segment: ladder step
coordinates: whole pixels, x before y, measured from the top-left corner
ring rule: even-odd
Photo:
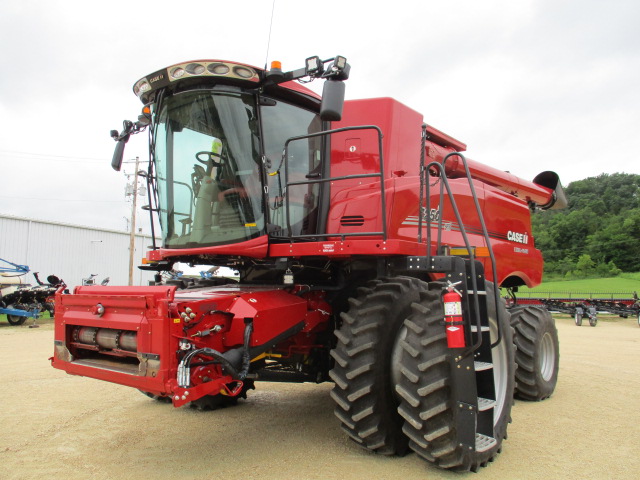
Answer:
[[[481,295],[485,295],[488,293],[485,291],[480,291],[480,290],[476,292],[478,293],[476,294]],[[472,290],[467,290],[467,294],[469,295],[473,295],[476,293]]]
[[[485,332],[490,331],[490,327],[486,326],[481,326],[481,332]],[[478,325],[472,325],[471,328],[471,332],[477,333],[476,332],[478,331],[477,326]]]
[[[489,399],[480,397],[478,397],[478,410],[481,411],[485,411],[495,407],[497,401]]]
[[[476,372],[487,370],[489,370],[493,368],[493,364],[491,363],[486,362],[474,361],[474,368]]]
[[[497,443],[496,439],[476,432],[475,438],[476,442],[476,452],[480,453],[488,450],[496,445]]]

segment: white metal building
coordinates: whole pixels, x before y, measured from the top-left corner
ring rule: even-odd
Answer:
[[[5,215],[0,214],[0,258],[19,264],[29,266],[31,272],[39,272],[39,278],[45,282],[48,275],[53,274],[64,280],[69,288],[82,284],[82,279],[97,273],[96,285],[106,277],[110,278],[109,285],[127,285],[129,276],[129,253],[130,237],[129,233],[68,224],[57,223]],[[146,285],[153,280],[154,272],[142,271],[137,268],[152,243],[151,236],[138,234],[135,237],[134,270],[133,285]],[[36,284],[34,276],[30,273],[23,277],[25,283]]]

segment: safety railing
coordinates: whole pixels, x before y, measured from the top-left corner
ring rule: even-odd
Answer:
[[[382,143],[383,134],[379,127],[370,125],[333,129],[306,135],[289,138],[285,143],[283,155],[285,170],[285,202],[287,237],[292,240],[297,239],[309,239],[339,237],[343,240],[347,237],[368,236],[382,236],[383,240],[387,241],[387,213],[384,182],[384,163]],[[378,178],[380,185],[382,230],[367,232],[330,232],[294,235],[291,224],[289,188],[293,186],[319,184],[365,178]],[[329,136],[337,133],[357,130],[373,130],[377,133],[378,145],[379,173],[356,174],[325,178],[311,179],[300,181],[289,181],[288,155],[290,143],[316,137]]]
[[[423,127],[420,164],[420,184],[419,207],[422,208],[423,201],[426,202],[426,213],[431,211],[431,185],[429,181],[430,172],[435,171],[440,184],[439,195],[439,201],[440,209],[443,210],[444,195],[445,190],[460,231],[469,260],[469,268],[471,288],[474,293],[478,292],[474,250],[470,242],[446,174],[446,163],[448,159],[455,156],[459,157],[463,165],[483,237],[489,253],[492,268],[494,287],[494,300],[497,313],[500,299],[497,278],[497,271],[495,257],[491,246],[491,242],[465,156],[458,152],[453,152],[445,156],[441,164],[435,161],[425,165],[425,157],[427,133],[426,123]],[[467,354],[474,352],[482,346],[481,319],[478,294],[473,294],[473,310],[475,314],[475,324],[477,332],[477,340],[469,348]],[[437,226],[436,255],[440,254],[442,246],[443,216],[439,215],[436,222]],[[426,225],[427,237],[426,241],[427,255],[429,262],[432,256],[432,235],[431,230],[432,222],[429,216]],[[422,243],[423,214],[419,209],[418,234],[418,240]],[[501,342],[502,334],[500,327],[500,322],[496,322],[497,328],[497,340],[491,345],[492,349]]]

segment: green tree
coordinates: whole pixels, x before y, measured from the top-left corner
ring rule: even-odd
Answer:
[[[594,274],[596,269],[596,263],[592,260],[591,256],[587,254],[579,255],[578,261],[576,263],[576,272],[577,276],[583,277],[587,277]]]
[[[565,189],[569,203],[567,208],[563,210],[537,212],[532,219],[533,234],[538,248],[542,251],[547,265],[547,273],[564,276],[578,274],[577,262],[582,255],[589,255],[599,274],[605,270],[611,272],[621,270],[627,272],[640,271],[640,175],[618,173],[605,174],[570,183]]]

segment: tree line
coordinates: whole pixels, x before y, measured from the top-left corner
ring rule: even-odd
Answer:
[[[538,212],[532,216],[532,226],[536,247],[542,251],[545,259],[545,278],[582,278],[592,276],[614,276],[624,272],[640,272],[640,175],[617,173],[614,174],[603,174],[570,183],[565,189],[568,201],[568,208],[561,210],[551,210]]]

